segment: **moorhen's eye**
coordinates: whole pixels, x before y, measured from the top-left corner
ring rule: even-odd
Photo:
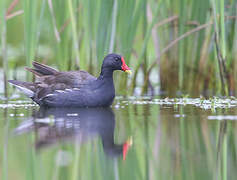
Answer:
[[[114,58],[116,59],[114,60],[119,61],[119,58],[117,57]]]

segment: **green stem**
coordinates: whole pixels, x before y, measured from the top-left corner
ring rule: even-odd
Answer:
[[[79,64],[80,64],[79,49],[78,38],[76,28],[76,22],[73,9],[72,0],[68,0],[68,4],[70,17],[71,21],[69,22],[71,22],[72,30],[73,42],[75,54],[76,62],[78,66],[79,67],[80,67]]]
[[[0,27],[1,37],[2,53],[3,63],[4,79],[4,94],[6,98],[8,95],[8,85],[7,81],[8,77],[8,67],[7,50],[7,38],[6,40],[7,35],[7,31],[6,18],[6,2],[5,0],[1,0],[0,7],[1,7],[0,20]]]
[[[116,19],[117,13],[117,0],[114,0],[112,15],[112,25],[111,36],[110,40],[109,53],[112,53],[114,50],[115,39],[116,29],[116,23],[117,17]]]

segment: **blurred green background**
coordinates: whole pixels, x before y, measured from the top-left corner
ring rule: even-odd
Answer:
[[[175,0],[71,0],[63,1],[41,0],[1,0],[0,4],[1,22],[1,51],[0,55],[1,65],[5,72],[5,80],[11,78],[18,78],[15,71],[25,66],[30,66],[33,60],[45,63],[61,70],[83,69],[88,71],[94,75],[98,75],[104,56],[111,52],[115,52],[124,55],[127,64],[133,69],[133,76],[127,77],[123,72],[116,79],[116,84],[119,94],[134,94],[138,95],[167,93],[164,95],[176,96],[177,92],[194,96],[205,95],[234,95],[236,91],[236,84],[237,30],[236,18],[237,12],[237,0]],[[30,79],[28,74],[26,79]],[[10,70],[14,70],[12,74]]]

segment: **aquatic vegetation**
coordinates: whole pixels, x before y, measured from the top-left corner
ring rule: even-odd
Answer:
[[[33,103],[29,101],[19,101],[17,102],[10,102],[2,104],[0,104],[0,108],[6,109],[10,108],[10,109],[14,108],[12,109],[19,108],[24,108],[35,107],[39,106],[35,103]]]
[[[114,106],[116,107],[114,108],[123,107],[130,104],[141,105],[148,104],[152,105],[171,106],[177,107],[178,106],[182,106],[191,105],[205,110],[210,109],[224,109],[233,108],[237,106],[237,99],[233,97],[231,98],[220,98],[216,97],[208,99],[198,98],[161,98],[141,97],[135,97],[131,96],[133,97],[128,97],[128,100],[123,100],[120,98],[118,98],[118,99],[120,103],[116,103]]]
[[[180,106],[189,106],[189,105],[201,108],[202,109],[206,110],[213,109],[211,110],[220,109],[227,109],[237,107],[237,100],[235,97],[225,98],[220,98],[216,97],[207,99],[199,98],[155,98],[157,97],[152,98],[148,96],[143,96],[137,97],[133,96],[129,96],[125,98],[121,96],[117,96],[115,99],[115,103],[111,106],[117,109],[122,108],[127,108],[127,106],[132,105],[154,105],[167,106],[171,106],[175,108],[177,108]],[[11,100],[13,101],[9,101],[6,103],[2,102],[2,104],[0,104],[0,108],[7,108],[28,107],[32,107],[39,106],[36,104],[29,100]],[[77,114],[70,114],[67,116],[77,116]]]

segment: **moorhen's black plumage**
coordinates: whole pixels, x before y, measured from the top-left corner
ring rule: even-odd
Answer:
[[[130,69],[126,64],[123,57],[117,54],[110,54],[105,57],[101,69],[100,77],[96,78],[85,71],[78,71],[60,72],[52,68],[42,64],[33,61],[34,68],[25,68],[34,74],[37,78],[36,82],[23,82],[15,80],[9,80],[9,82],[15,86],[34,101],[41,106],[56,107],[87,107],[110,106],[113,101],[115,96],[115,92],[113,80],[113,71],[117,70],[121,70],[126,72],[131,73]]]

